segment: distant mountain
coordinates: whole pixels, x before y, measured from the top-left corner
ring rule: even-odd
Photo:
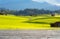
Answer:
[[[59,6],[53,5],[50,4],[45,2],[43,3],[34,2],[30,0],[16,0],[18,1],[14,0],[8,0],[10,1],[6,0],[4,2],[3,0],[0,4],[0,7],[4,7],[9,9],[13,9],[18,10],[29,8],[29,9],[33,8],[32,9],[36,8],[34,9],[39,9],[52,10],[59,10],[60,8]]]
[[[24,5],[20,7],[23,9],[28,8],[33,8],[40,9],[51,10],[59,10],[60,8],[59,6],[53,5],[50,4],[45,2],[43,3],[41,3],[29,1],[29,2],[22,4]]]

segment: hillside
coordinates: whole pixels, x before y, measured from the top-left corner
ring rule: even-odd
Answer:
[[[7,30],[5,29],[12,30],[18,29],[16,30],[21,29],[54,29],[50,27],[50,23],[53,23],[57,21],[60,21],[60,17],[53,17],[46,15],[48,16],[44,15],[43,15],[35,17],[25,16],[26,17],[22,16],[16,16],[18,17],[15,16],[10,15],[6,16],[0,16],[0,31],[2,29],[3,30]]]

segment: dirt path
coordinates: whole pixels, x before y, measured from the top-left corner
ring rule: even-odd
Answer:
[[[0,30],[0,39],[60,39],[60,30],[4,30],[6,31]]]

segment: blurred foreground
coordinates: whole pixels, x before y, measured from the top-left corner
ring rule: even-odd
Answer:
[[[0,39],[60,39],[60,30],[3,30],[5,31],[1,30],[0,33]]]

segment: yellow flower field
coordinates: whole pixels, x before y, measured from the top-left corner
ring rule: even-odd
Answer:
[[[57,21],[60,21],[60,17],[56,16],[58,17],[45,16],[45,15],[35,17],[25,16],[15,16],[11,15],[3,16],[5,15],[0,15],[0,30],[22,30],[20,29],[24,30],[27,29],[28,30],[41,29],[48,29],[46,30],[51,29],[60,29],[60,28],[52,28],[50,27],[50,23],[53,23]]]

